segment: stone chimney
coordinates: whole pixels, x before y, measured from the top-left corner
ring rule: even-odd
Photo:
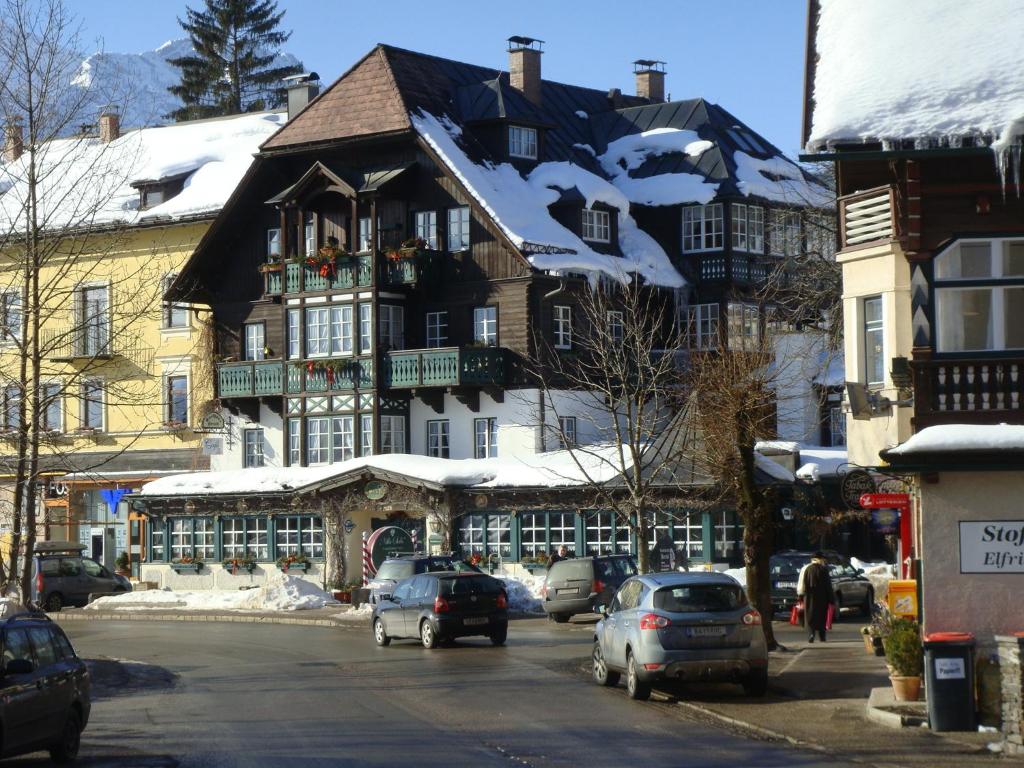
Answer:
[[[519,91],[532,103],[539,106],[542,104],[541,65],[542,46],[544,41],[522,36],[512,36],[508,40],[510,83],[512,87]]]
[[[99,128],[100,140],[104,143],[109,143],[119,138],[120,134],[120,121],[118,111],[111,109],[105,109],[101,114],[99,118]]]
[[[636,95],[648,99],[653,102],[663,102],[665,98],[665,63],[661,61],[640,59],[634,62],[634,70],[636,81]]]
[[[12,119],[5,125],[4,132],[3,159],[5,163],[12,163],[19,159],[23,153],[24,149],[23,130],[21,122],[16,119]]]
[[[320,88],[319,75],[315,72],[306,72],[284,78],[287,90],[287,108],[288,120],[290,121],[318,95]]]

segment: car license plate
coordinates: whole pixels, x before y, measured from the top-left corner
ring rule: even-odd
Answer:
[[[464,625],[480,625],[487,624],[489,620],[487,617],[472,617],[468,618],[464,618],[463,621]]]
[[[578,588],[556,588],[556,594],[578,594]]]
[[[687,628],[687,636],[692,637],[713,637],[724,636],[726,633],[726,628],[723,626],[699,626]]]
[[[776,588],[783,589],[792,588],[790,589],[795,589],[797,586],[796,582],[776,582]]]

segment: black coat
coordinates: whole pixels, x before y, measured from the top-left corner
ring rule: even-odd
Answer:
[[[825,631],[828,606],[836,602],[828,566],[813,561],[807,568],[804,575],[804,624],[808,629],[816,631]]]

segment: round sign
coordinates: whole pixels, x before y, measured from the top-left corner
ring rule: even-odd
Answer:
[[[356,526],[354,522],[350,517],[344,521],[343,526],[344,530],[346,534],[351,534]]]
[[[906,493],[910,490],[905,482],[898,478],[885,478],[878,483],[877,492],[886,494],[897,493]]]
[[[374,530],[367,540],[367,546],[370,550],[371,560],[375,569],[379,568],[385,559],[402,554],[408,554],[413,552],[413,544],[411,536],[405,529],[395,526],[389,526]]]
[[[376,501],[384,498],[387,494],[388,489],[386,484],[380,481],[368,481],[364,487],[364,494],[366,498],[372,501]]]
[[[477,508],[482,509],[488,505],[488,499],[487,495],[483,494],[477,494],[474,498],[474,503]]]
[[[862,469],[854,469],[844,476],[841,486],[841,494],[847,506],[852,510],[861,510],[860,497],[864,494],[876,492],[875,482],[870,474]]]

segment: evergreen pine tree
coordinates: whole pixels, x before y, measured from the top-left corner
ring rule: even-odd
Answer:
[[[191,39],[195,54],[168,61],[181,70],[181,82],[168,90],[182,100],[183,106],[167,116],[177,121],[258,111],[283,105],[287,93],[281,85],[282,78],[302,71],[302,65],[278,67],[272,66],[280,47],[292,34],[278,29],[285,11],[278,12],[275,0],[205,0],[205,10],[186,9],[186,20],[178,20]]]

